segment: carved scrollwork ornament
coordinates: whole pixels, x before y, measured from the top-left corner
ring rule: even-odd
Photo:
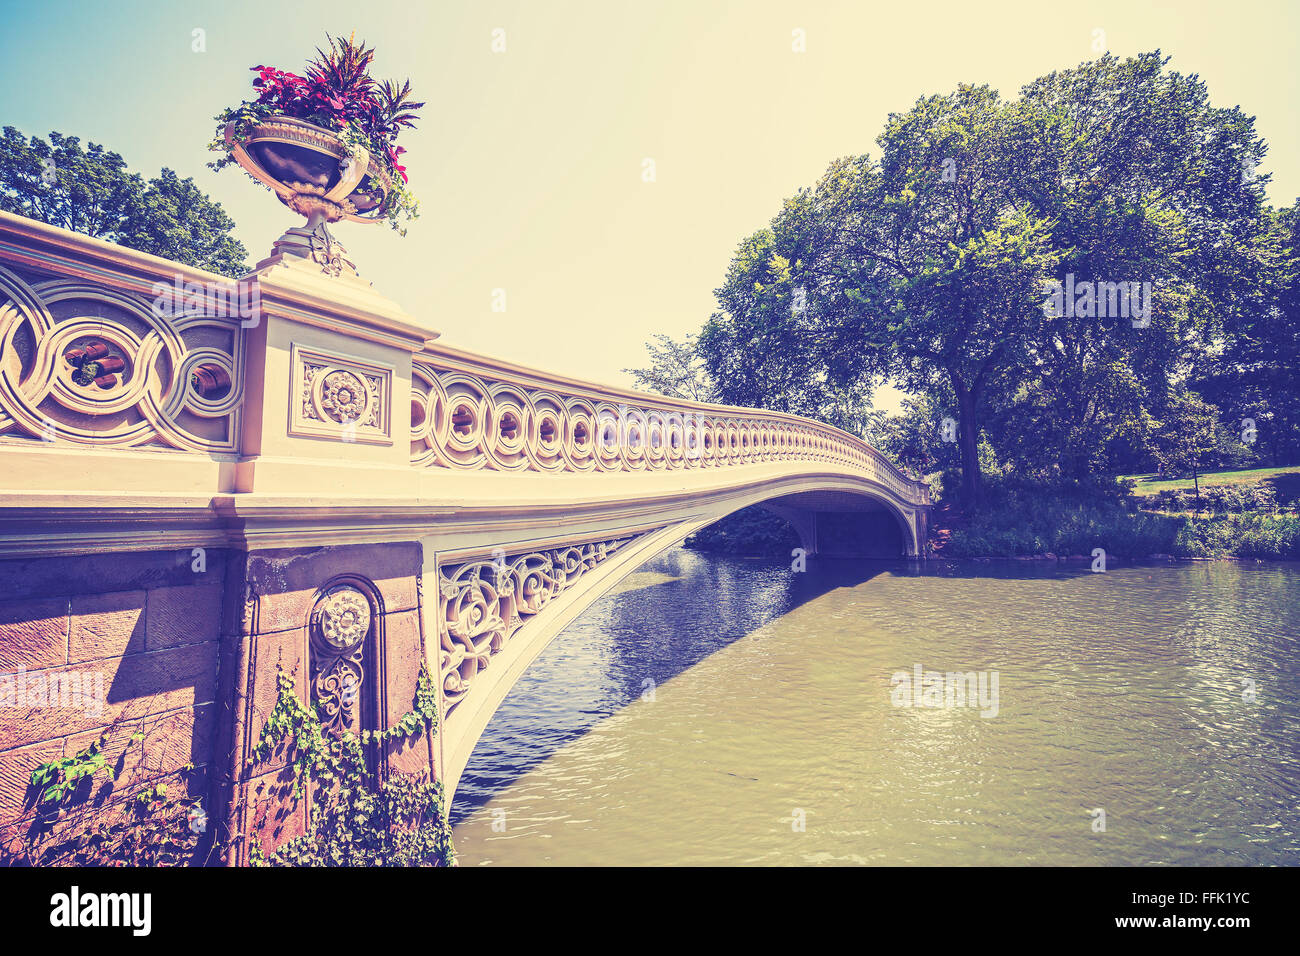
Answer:
[[[487,558],[439,568],[439,590],[441,601],[441,642],[440,671],[447,710],[451,711],[470,690],[476,675],[489,667],[494,656],[499,654],[511,637],[556,597],[632,540],[628,537],[557,548],[529,551],[509,555],[501,551]]]
[[[766,462],[819,461],[862,472],[912,506],[929,504],[928,485],[905,475],[862,439],[827,425],[807,420],[774,420],[770,413],[665,404],[640,407],[530,387],[523,383],[475,375],[463,369],[415,361],[412,372],[411,462],[418,466],[473,470],[561,472],[612,472],[731,468]]]
[[[78,278],[44,279],[0,267],[0,438],[128,448],[170,449],[225,454],[238,451],[245,351],[238,307],[244,296],[234,285],[221,290],[222,305],[210,298],[212,291],[177,274],[173,283],[157,282],[151,295],[121,291]],[[199,370],[224,378],[229,383],[222,395],[204,396],[191,383]]]
[[[309,234],[310,258],[321,267],[321,271],[328,275],[337,277],[345,273],[356,274],[355,267],[341,243],[322,225]]]
[[[372,616],[370,602],[364,593],[352,586],[340,586],[321,597],[312,613],[311,627],[312,667],[314,696],[321,712],[323,725],[336,734],[352,728],[357,713],[364,673],[363,661],[366,641],[370,631]]]

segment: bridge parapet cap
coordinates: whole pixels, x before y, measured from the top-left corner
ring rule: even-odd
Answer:
[[[245,278],[258,281],[261,307],[264,314],[274,315],[317,328],[419,353],[441,334],[437,330],[413,317],[395,302],[376,292],[368,281],[351,275],[329,276],[297,257],[285,257],[262,265]]]
[[[24,266],[70,278],[75,277],[113,289],[151,296],[154,285],[161,281],[172,284],[179,275],[182,283],[191,282],[206,287],[237,281],[229,277],[11,213],[0,211],[0,263],[16,268]]]
[[[531,368],[509,361],[458,348],[440,341],[429,345],[415,358],[442,366],[461,369],[476,374],[496,375],[521,385],[537,388],[551,388],[595,400],[624,401],[630,405],[660,405],[704,413],[727,414],[743,413],[750,416],[814,425],[852,438],[857,437],[836,427],[797,415],[766,409],[702,402],[605,384],[587,382],[564,375]]]

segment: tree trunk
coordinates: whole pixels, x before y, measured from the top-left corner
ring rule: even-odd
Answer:
[[[978,453],[978,431],[975,414],[975,401],[969,390],[961,383],[954,380],[954,387],[958,398],[959,414],[959,443],[962,473],[962,493],[964,498],[971,501],[978,500],[982,485]]]

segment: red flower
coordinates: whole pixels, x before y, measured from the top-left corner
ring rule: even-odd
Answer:
[[[400,127],[412,125],[413,114],[393,116],[393,90],[377,86],[366,77],[364,82],[343,87],[326,72],[318,67],[309,68],[307,77],[262,65],[250,68],[256,75],[251,84],[259,92],[256,102],[284,115],[314,122],[340,130],[352,124],[360,129],[372,151],[384,151],[390,169],[407,183],[406,167],[397,162],[406,149],[393,143]]]

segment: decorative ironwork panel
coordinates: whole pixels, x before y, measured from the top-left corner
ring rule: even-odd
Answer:
[[[509,471],[572,472],[636,472],[727,467],[781,461],[825,462],[858,470],[912,505],[928,504],[928,486],[906,476],[866,442],[838,429],[808,420],[747,415],[743,410],[664,404],[635,406],[480,377],[462,370],[442,370],[421,361],[413,365],[411,415],[412,463],[422,466]]]
[[[508,555],[500,548],[493,556],[439,569],[441,620],[441,650],[440,671],[446,708],[448,713],[469,693],[476,675],[486,669],[515,633],[559,595],[636,537],[634,536],[545,550],[534,550]]]
[[[176,291],[161,282],[156,300],[99,286],[77,279],[31,281],[0,266],[0,437],[135,447],[163,447],[200,452],[237,453],[240,411],[243,399],[244,343],[237,303],[232,316],[229,297],[245,294],[242,286],[209,290],[186,286]],[[215,306],[219,292],[226,306]]]

